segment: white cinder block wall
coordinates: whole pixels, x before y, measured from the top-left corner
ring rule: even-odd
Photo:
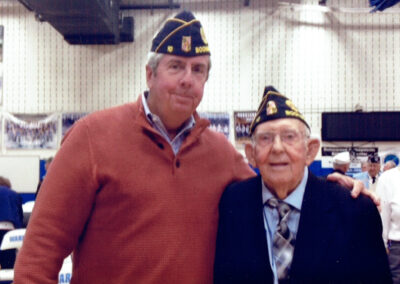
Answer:
[[[243,0],[174,0],[184,8],[191,9],[202,22],[210,45],[213,65],[199,111],[228,112],[257,109],[264,86],[270,84],[291,98],[308,120],[314,133],[319,134],[321,125],[321,111],[353,111],[356,104],[361,104],[365,111],[387,111],[400,110],[400,10],[399,4],[380,13],[368,13],[368,0],[327,0],[328,5],[336,8],[332,11],[324,12],[316,7],[317,1],[289,1],[297,4],[287,4],[274,0],[249,0],[250,6],[245,6]],[[124,10],[122,14],[134,17],[134,42],[115,45],[69,45],[58,32],[47,23],[36,21],[34,15],[15,0],[2,0],[0,4],[0,25],[4,25],[4,52],[1,66],[4,78],[2,112],[19,113],[90,112],[135,100],[146,87],[144,67],[153,34],[165,19],[175,14],[178,10]],[[398,147],[397,143],[377,143],[382,148]],[[39,156],[53,154],[48,151],[38,151]],[[345,143],[331,143],[327,145],[348,145]],[[3,154],[10,153],[2,149]]]

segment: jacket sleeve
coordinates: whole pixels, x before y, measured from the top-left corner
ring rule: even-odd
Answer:
[[[226,192],[222,197],[220,202],[219,209],[219,221],[217,238],[216,249],[215,261],[214,266],[214,283],[216,284],[231,283],[232,281],[231,277],[232,269],[232,258],[230,257],[230,253],[234,253],[229,249],[230,245],[230,233],[233,233],[228,222],[233,218],[230,216],[232,211],[228,208],[229,202],[225,199],[227,199]]]
[[[24,240],[23,246],[18,254],[15,266],[14,284],[28,284],[32,283],[43,284],[58,283],[58,274],[64,258],[68,256],[76,245],[91,211],[96,192],[99,187],[96,177],[96,171],[89,131],[84,120],[77,122],[64,139],[61,147],[50,167],[43,184],[34,208]]]

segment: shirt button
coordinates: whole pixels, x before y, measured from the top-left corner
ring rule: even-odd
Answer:
[[[180,166],[180,161],[178,159],[176,162],[176,167],[179,168]]]

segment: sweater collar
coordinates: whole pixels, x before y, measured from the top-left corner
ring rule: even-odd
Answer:
[[[151,123],[148,121],[142,99],[142,96],[138,96],[140,97],[132,104],[132,112],[135,123],[144,128],[148,131],[152,132],[152,133],[160,135],[158,131],[152,127]],[[197,111],[195,111],[192,116],[195,122],[194,126],[191,130],[190,134],[186,137],[186,142],[190,142],[196,140],[200,135],[210,124],[209,120],[202,118],[198,115]]]

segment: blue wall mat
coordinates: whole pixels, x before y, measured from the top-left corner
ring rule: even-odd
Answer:
[[[332,172],[333,170],[330,168],[322,168],[320,160],[315,160],[309,167],[309,168],[314,175],[319,176],[326,176]]]
[[[40,160],[40,171],[39,176],[41,181],[46,173],[45,166],[46,160]]]
[[[19,194],[22,198],[22,202],[23,204],[29,201],[31,201],[35,200],[35,193],[19,193]]]

